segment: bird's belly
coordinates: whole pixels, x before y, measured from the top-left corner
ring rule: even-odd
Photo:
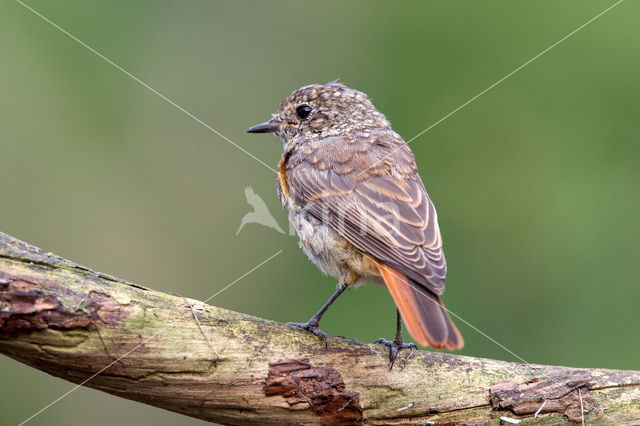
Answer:
[[[361,284],[365,282],[383,283],[375,262],[371,257],[363,253],[327,225],[305,212],[288,199],[289,206],[285,209],[291,222],[299,237],[300,246],[312,262],[325,273],[334,277],[344,284],[348,285]]]

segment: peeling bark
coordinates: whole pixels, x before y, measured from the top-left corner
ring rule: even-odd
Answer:
[[[627,424],[640,422],[640,372],[529,365],[425,351],[404,351],[390,372],[386,348],[330,335],[327,348],[313,335],[293,327],[210,306],[197,301],[158,292],[83,267],[0,233],[0,353],[53,375],[109,393],[209,421],[227,424],[413,424],[424,423],[495,424],[504,416],[532,423],[586,422],[592,424]]]
[[[593,379],[588,371],[573,371],[567,375],[550,375],[544,379],[540,378],[531,379],[523,383],[516,383],[509,381],[497,383],[490,388],[491,402],[494,409],[509,410],[518,415],[558,413],[564,415],[572,422],[581,422],[583,415],[593,412],[597,415],[602,414],[602,409],[589,392],[591,387],[590,383]]]
[[[29,333],[34,331],[50,329],[65,330],[71,330],[77,328],[118,327],[127,316],[127,308],[120,305],[112,299],[110,295],[99,291],[91,290],[83,300],[74,308],[67,307],[62,301],[62,296],[67,289],[59,286],[55,283],[34,277],[4,274],[0,275],[0,306],[6,306],[12,308],[0,310],[0,330],[9,333]],[[44,294],[40,290],[43,286],[49,289],[48,294]]]
[[[333,368],[327,367],[313,367],[307,358],[278,360],[269,364],[269,371],[264,388],[265,396],[282,395],[290,406],[298,404],[308,404],[313,411],[319,415],[322,422],[327,424],[346,423],[357,423],[363,421],[363,415],[358,392],[346,390],[345,384],[339,372]]]

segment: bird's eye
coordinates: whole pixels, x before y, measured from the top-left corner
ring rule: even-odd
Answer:
[[[307,105],[302,105],[296,108],[296,112],[297,116],[301,119],[303,119],[307,118],[310,114],[312,110],[312,108]]]

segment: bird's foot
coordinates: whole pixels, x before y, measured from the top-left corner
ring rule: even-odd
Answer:
[[[324,343],[326,349],[327,345],[327,339],[328,335],[319,328],[319,324],[313,321],[309,321],[305,323],[300,323],[290,322],[286,324],[292,326],[302,328],[311,332],[320,338]]]
[[[400,340],[395,339],[391,341],[383,338],[379,338],[373,343],[379,343],[389,347],[390,351],[389,357],[391,362],[390,366],[390,370],[392,369],[400,350],[405,349],[415,349],[418,347],[413,343],[404,343]]]

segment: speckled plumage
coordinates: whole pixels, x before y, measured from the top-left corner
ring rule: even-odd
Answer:
[[[279,165],[278,191],[282,205],[299,237],[301,246],[309,258],[323,271],[346,285],[374,282],[404,288],[405,296],[391,292],[406,321],[413,311],[425,321],[430,321],[436,335],[417,336],[420,327],[407,323],[415,339],[436,347],[461,347],[462,340],[438,298],[444,290],[446,266],[435,209],[418,174],[413,154],[402,138],[393,131],[387,119],[373,105],[365,94],[338,83],[324,85],[311,85],[300,88],[284,99],[270,121],[249,130],[273,132],[281,139],[284,149]],[[383,266],[405,280],[405,284],[389,283],[390,278],[381,274]],[[301,106],[311,111],[303,118],[298,114]],[[413,299],[409,308],[402,298]]]

